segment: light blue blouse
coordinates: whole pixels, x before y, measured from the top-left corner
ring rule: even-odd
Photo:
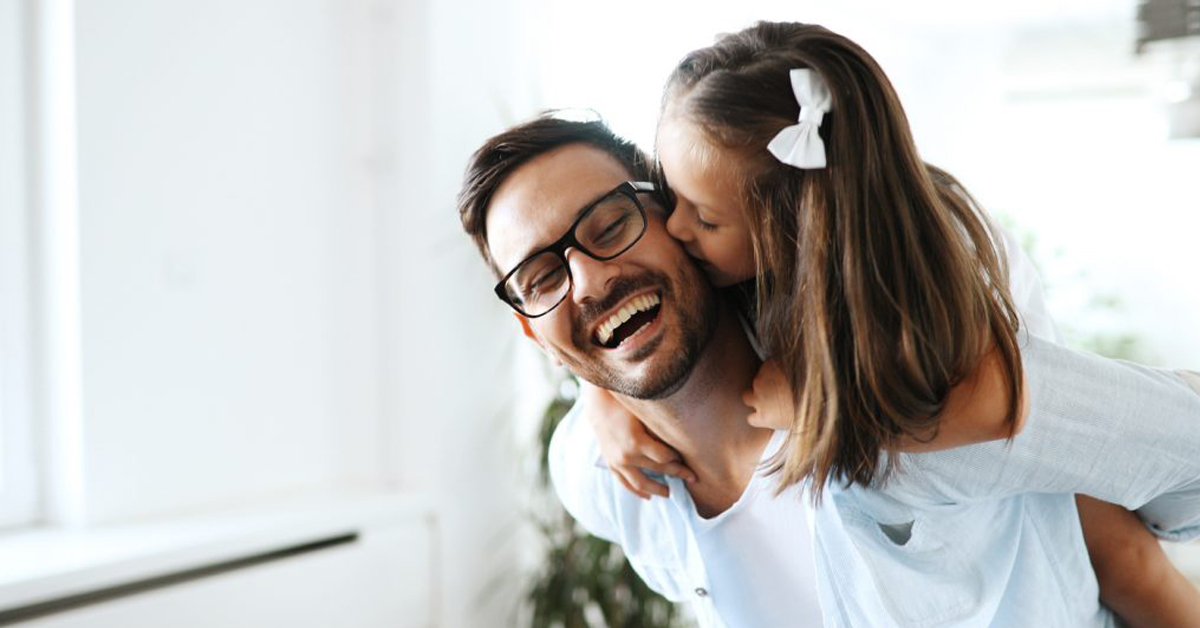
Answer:
[[[1151,530],[1163,538],[1180,541],[1200,537],[1200,396],[1177,373],[1075,352],[1028,335],[1022,339],[1022,358],[1027,376],[1031,412],[1023,432],[1009,443],[1000,441],[929,454],[901,456],[901,469],[878,489],[836,488],[815,513],[814,538],[824,606],[838,610],[826,614],[828,626],[1108,626],[1115,620],[1099,603],[1097,586],[1083,541],[1072,492],[1082,493],[1136,510]]]
[[[1116,617],[1099,603],[1098,587],[1083,540],[1073,493],[1082,492],[1135,509],[1159,535],[1178,540],[1200,535],[1200,397],[1177,374],[1076,353],[1059,347],[1033,267],[1011,237],[1005,234],[1013,297],[1023,321],[1022,354],[1033,409],[1021,434],[1010,443],[997,442],[928,454],[902,456],[899,472],[880,488],[830,486],[818,509],[791,490],[775,500],[786,500],[785,515],[767,510],[769,502],[759,499],[737,505],[739,521],[763,521],[765,513],[795,522],[794,533],[773,526],[754,553],[776,551],[788,566],[786,578],[762,573],[767,583],[815,583],[823,624],[832,627],[1103,627],[1116,625]],[[730,602],[754,592],[733,582],[716,592],[709,591],[712,573],[741,573],[767,563],[701,545],[683,482],[668,477],[673,499],[644,502],[625,492],[602,466],[591,430],[580,426],[574,410],[556,433],[551,449],[551,471],[560,497],[571,513],[593,532],[620,543],[648,584],[674,601],[692,600],[703,626],[740,626],[753,605]],[[797,590],[791,595],[775,593],[776,617],[795,617],[797,621],[762,625],[811,626],[812,590]]]
[[[1043,305],[1040,283],[1029,262],[1006,233],[1014,300],[1022,315],[1021,349],[1031,410],[1022,433],[1010,442],[998,441],[933,453],[901,455],[899,471],[877,489],[833,487],[814,515],[813,536],[821,598],[827,626],[1110,626],[1116,618],[1099,603],[1098,588],[1083,540],[1073,493],[1082,493],[1136,510],[1153,532],[1166,539],[1180,541],[1200,537],[1200,396],[1178,373],[1080,353],[1063,348]]]

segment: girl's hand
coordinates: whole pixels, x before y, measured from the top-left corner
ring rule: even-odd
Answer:
[[[648,431],[640,420],[623,406],[608,392],[581,381],[581,400],[584,414],[595,431],[602,456],[620,483],[628,490],[643,499],[649,499],[651,495],[670,496],[667,485],[652,479],[643,473],[643,469],[667,475],[677,476],[689,482],[695,482],[695,474],[683,464],[677,452]]]
[[[775,360],[769,359],[764,361],[749,390],[745,391],[742,396],[743,402],[754,410],[747,418],[751,426],[762,428],[790,430],[793,426],[795,410],[793,392],[789,381]]]

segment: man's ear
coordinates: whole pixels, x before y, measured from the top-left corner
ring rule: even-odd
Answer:
[[[533,332],[531,327],[530,327],[528,318],[517,312],[513,312],[513,316],[517,319],[522,329],[524,336],[540,345],[540,342]]]
[[[514,316],[520,325],[524,336],[536,343],[538,346],[551,362],[557,366],[562,366],[562,362],[556,358],[554,354],[547,350],[538,337],[534,333],[529,323],[529,319],[519,313],[513,312]]]

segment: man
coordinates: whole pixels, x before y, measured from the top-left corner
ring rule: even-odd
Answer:
[[[773,482],[760,471],[786,435],[749,427],[741,398],[760,362],[737,318],[665,231],[663,209],[645,186],[627,184],[649,179],[645,159],[636,147],[614,136],[602,123],[567,121],[544,116],[493,137],[473,156],[458,204],[463,224],[500,280],[496,293],[512,306],[525,333],[551,357],[591,383],[610,390],[659,437],[677,450],[698,478],[691,486],[669,477],[670,498],[645,501],[628,492],[603,468],[591,429],[574,412],[561,423],[551,447],[551,473],[563,504],[590,532],[619,544],[648,585],[674,601],[690,600],[698,620],[705,626],[812,626],[825,625],[1106,625],[1112,617],[1099,606],[1095,579],[1084,550],[1071,495],[1019,496],[958,509],[948,505],[929,517],[869,489],[836,490],[814,511],[798,488],[775,495]],[[1037,290],[1014,290],[1018,303],[1039,312]],[[992,578],[987,565],[1015,565],[1022,567]],[[1016,267],[1014,285],[1027,269]],[[960,550],[989,548],[979,555]]]
[[[520,324],[547,354],[590,382],[616,392],[652,430],[679,451],[699,479],[689,491],[672,477],[671,499],[646,502],[625,491],[602,466],[589,427],[574,413],[562,422],[552,445],[551,472],[565,506],[589,531],[621,545],[636,570],[651,587],[677,602],[689,598],[702,625],[755,626],[821,626],[804,502],[795,491],[774,499],[773,485],[755,469],[781,444],[781,435],[749,426],[741,396],[760,364],[735,314],[716,294],[679,245],[666,233],[663,209],[653,194],[615,192],[625,182],[649,179],[644,157],[636,147],[615,137],[602,123],[541,118],[495,137],[476,153],[460,202],[465,226],[500,278],[512,272],[508,285],[527,273],[521,262],[532,258],[534,282],[556,276],[570,288],[541,301],[535,293],[523,301],[514,293]],[[635,199],[645,216],[644,233],[638,224],[612,249],[601,252],[608,260],[593,258],[608,242],[595,236],[622,218],[618,208],[636,211]],[[641,310],[612,333],[624,337],[620,345],[610,349],[598,341],[597,330],[628,306]],[[572,236],[584,245],[561,247]],[[549,255],[537,253],[558,242]]]

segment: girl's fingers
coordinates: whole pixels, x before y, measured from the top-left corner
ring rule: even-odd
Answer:
[[[665,464],[679,459],[678,453],[670,447],[658,441],[648,441],[641,444],[640,448],[642,456],[648,460],[660,464]]]
[[[689,483],[695,483],[697,479],[694,473],[680,462],[672,462],[664,465],[662,473],[678,477]]]
[[[639,470],[634,470],[627,479],[643,494],[652,495],[663,497],[669,497],[669,490],[667,486],[648,477]]]
[[[678,477],[689,482],[694,482],[696,478],[695,474],[678,460],[674,460],[666,463],[658,463],[648,460],[638,466],[646,470],[660,474]],[[666,486],[658,482],[650,481],[661,486]]]
[[[615,475],[624,488],[638,497],[644,500],[649,500],[649,495],[639,490],[627,480],[625,476],[620,472],[613,470],[614,475]]]

